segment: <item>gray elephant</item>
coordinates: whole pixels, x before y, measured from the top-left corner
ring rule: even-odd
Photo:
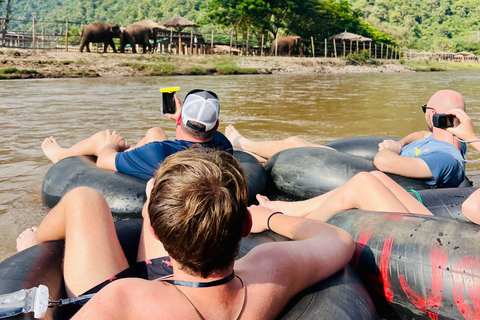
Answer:
[[[298,48],[299,52],[299,56],[303,56],[303,51],[301,45],[301,37],[299,36],[283,36],[273,41],[271,46],[270,55],[274,55],[275,53],[276,44],[278,41],[277,53],[278,55],[282,55],[287,53],[288,51],[288,56],[291,56],[294,52],[295,48],[299,47]]]
[[[105,24],[97,22],[97,23],[88,24],[82,28],[81,39],[81,44],[79,48],[79,52],[83,52],[84,47],[86,47],[86,51],[90,53],[89,44],[90,42],[97,43],[104,43],[104,52],[107,52],[108,45],[110,45],[115,53],[116,51],[115,45],[112,38],[120,38],[121,33],[120,28],[118,24]]]
[[[153,52],[154,50],[154,45],[151,44],[150,39],[153,39],[153,42],[156,43],[156,36],[158,31],[166,28],[150,20],[143,20],[129,25],[122,31],[121,39],[120,50],[123,54],[125,51],[125,45],[130,44],[132,48],[132,52],[136,54],[136,44],[142,45],[143,49],[143,54],[147,52],[146,50]]]

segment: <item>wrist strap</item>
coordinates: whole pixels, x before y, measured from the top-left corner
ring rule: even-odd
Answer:
[[[268,217],[267,222],[267,226],[268,230],[273,231],[270,227],[269,223],[271,218],[275,215],[278,214],[284,214],[281,212],[275,212],[273,213]]]

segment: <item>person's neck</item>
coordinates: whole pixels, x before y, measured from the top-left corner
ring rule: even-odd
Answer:
[[[224,270],[218,272],[205,278],[201,276],[197,275],[193,275],[186,272],[179,267],[179,263],[175,261],[175,260],[171,258],[172,265],[173,271],[173,277],[170,279],[192,282],[210,282],[219,280],[224,278],[232,274],[233,270],[233,264],[228,268]]]
[[[457,147],[457,149],[461,150],[461,144],[457,139],[453,138],[453,136],[452,134],[442,129],[436,128],[434,127],[432,131],[434,139],[446,142],[452,144],[452,137],[454,142],[455,147]]]
[[[191,142],[198,143],[208,142],[210,140],[201,140],[193,137],[184,132],[181,128],[181,126],[177,126],[176,131],[176,139],[179,140],[183,140]]]

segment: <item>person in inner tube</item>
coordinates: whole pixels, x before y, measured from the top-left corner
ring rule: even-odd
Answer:
[[[196,89],[187,93],[183,104],[175,93],[174,97],[176,106],[176,114],[165,114],[168,118],[176,121],[176,140],[169,140],[161,128],[155,127],[148,130],[145,136],[135,147],[131,147],[122,136],[115,131],[108,130],[99,132],[69,148],[62,148],[53,136],[47,137],[42,144],[43,153],[54,163],[71,156],[91,155],[98,157],[96,164],[98,168],[122,172],[146,180],[152,178],[156,170],[166,157],[180,150],[184,150],[197,143],[208,148],[214,148],[233,153],[233,147],[223,134],[217,131],[219,123],[220,104],[217,95],[211,91],[200,89]]]
[[[238,161],[228,153],[212,149],[194,148],[170,155],[147,185],[148,198],[143,211],[144,219],[137,260],[142,261],[130,267],[119,243],[109,207],[102,195],[93,189],[82,187],[70,191],[47,215],[39,227],[26,229],[17,240],[18,251],[46,241],[65,239],[64,276],[68,297],[89,293],[99,292],[77,312],[73,319],[150,319],[154,318],[183,319],[274,319],[296,294],[342,269],[351,260],[355,245],[349,233],[337,227],[320,222],[289,216],[258,206],[247,208],[248,194],[246,177]],[[236,261],[241,239],[251,232],[261,232],[268,229],[297,241],[286,241],[261,244]]]
[[[444,130],[433,127],[432,122],[433,115],[437,113],[446,113],[452,110],[465,110],[465,103],[462,95],[457,92],[449,90],[442,90],[435,93],[422,108],[429,131],[419,131],[408,135],[399,141],[385,140],[379,144],[379,150],[374,159],[374,165],[381,171],[411,178],[424,179],[427,184],[433,187],[457,187],[462,183],[465,177],[465,169],[464,154],[467,146],[455,140],[454,144],[455,148],[452,148],[452,134]],[[293,137],[279,141],[253,141],[243,136],[230,124],[225,131],[226,136],[230,141],[235,149],[249,152],[256,156],[260,161],[264,161],[279,152],[287,149],[299,147],[317,147],[333,149],[325,146],[314,144],[297,137]]]
[[[384,173],[377,171],[363,172],[356,175],[344,185],[325,194],[303,201],[292,202],[276,201],[270,201],[266,196],[256,195],[260,205],[272,210],[282,209],[285,214],[319,220],[326,220],[335,213],[351,209],[356,209],[389,212],[414,213],[428,215],[433,215],[423,204],[413,197],[402,187]],[[463,109],[452,109],[446,113],[454,115],[460,125],[441,129],[468,143],[480,152],[480,140],[474,131],[471,119]],[[476,224],[480,224],[480,190],[476,190],[462,203],[462,212],[465,218]]]

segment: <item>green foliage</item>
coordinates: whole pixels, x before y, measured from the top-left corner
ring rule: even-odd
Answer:
[[[356,53],[350,53],[344,58],[350,63],[348,64],[359,65],[377,65],[378,63],[372,56],[371,58],[368,50],[361,50],[358,54]]]
[[[0,68],[0,79],[19,79],[23,78],[30,77],[30,75],[38,75],[39,73],[35,70],[22,69],[18,69],[14,67],[8,67],[6,68]]]
[[[468,49],[475,50],[471,45],[480,42],[480,8],[478,0],[385,0],[378,1],[369,0],[349,0],[355,9],[361,10],[363,19],[375,28],[384,32],[395,39],[399,44],[409,47],[424,50],[432,50],[447,51],[455,49],[459,51]]]

